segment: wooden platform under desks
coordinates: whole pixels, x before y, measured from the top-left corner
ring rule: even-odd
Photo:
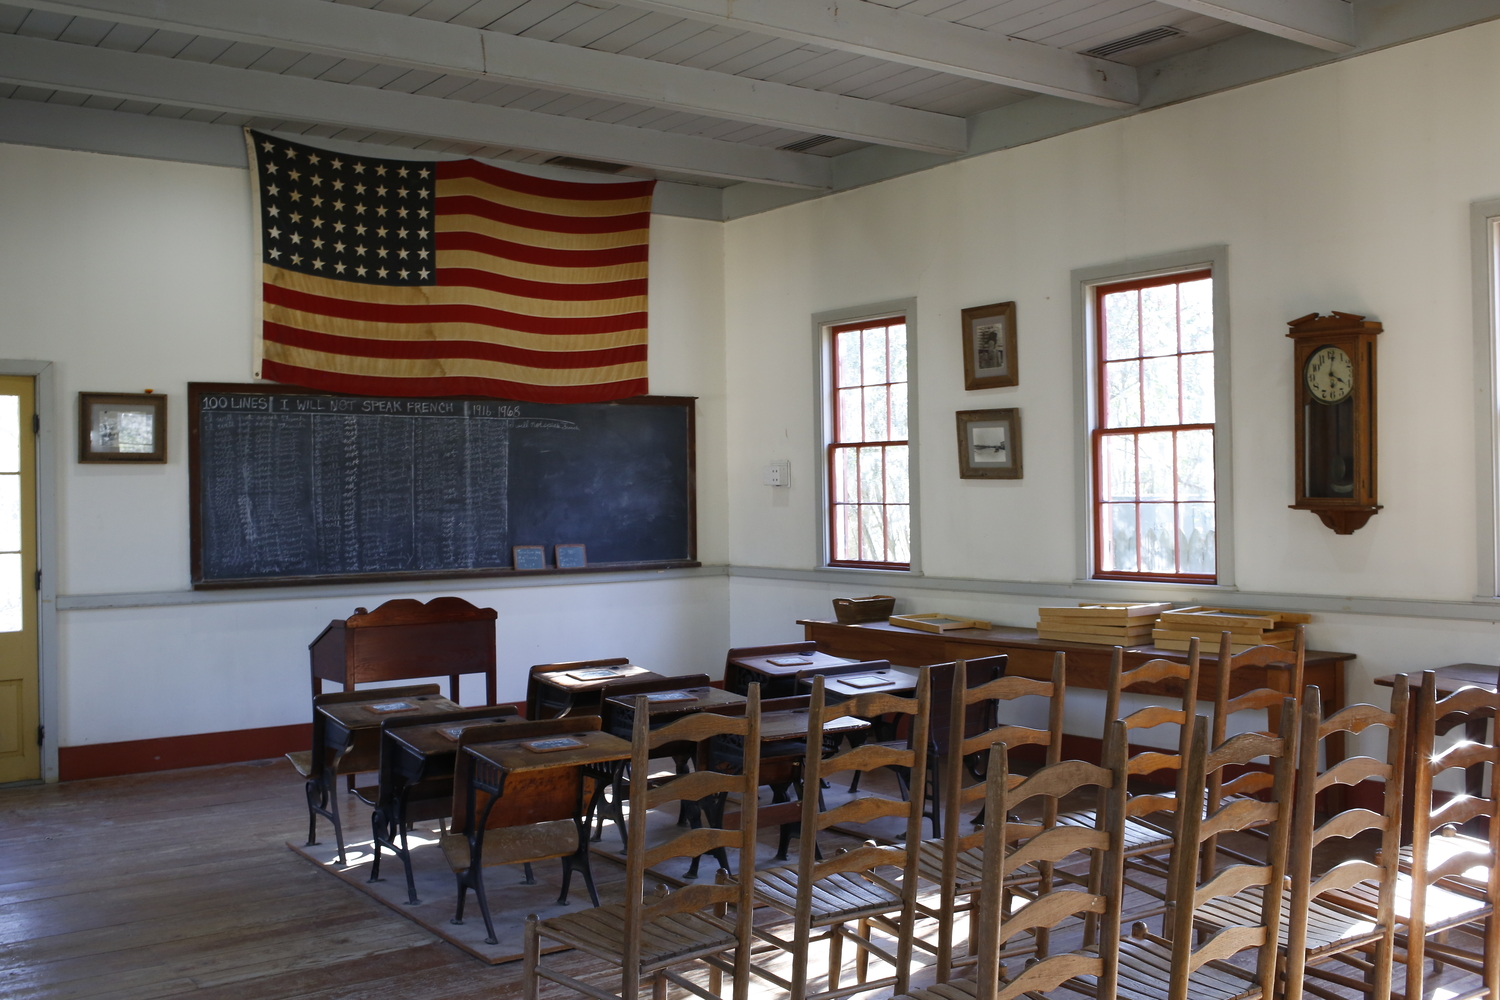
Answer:
[[[807,640],[815,641],[820,652],[861,660],[886,659],[899,666],[915,666],[1002,654],[1009,655],[1007,674],[1042,679],[1049,677],[1054,653],[1060,650],[1067,654],[1067,683],[1072,687],[1103,690],[1106,686],[1113,645],[1039,640],[1036,629],[1002,626],[986,629],[964,629],[935,634],[915,631],[884,623],[844,625],[835,621],[799,620]],[[1308,650],[1305,660],[1305,682],[1320,687],[1327,715],[1344,706],[1344,667],[1356,654]],[[1234,696],[1257,687],[1289,688],[1291,682],[1284,672],[1246,669],[1237,672]],[[1186,653],[1147,645],[1127,647],[1125,665],[1128,670],[1156,657],[1185,663]],[[1205,642],[1201,650],[1202,676],[1199,686],[1199,700],[1213,699],[1218,648]]]

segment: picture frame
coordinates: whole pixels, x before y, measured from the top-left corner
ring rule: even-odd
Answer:
[[[975,390],[1019,385],[1017,342],[1016,303],[1012,301],[962,309],[965,390]]]
[[[167,462],[167,396],[149,393],[115,393],[79,392],[78,462],[83,463],[150,463],[163,464]]]
[[[1023,479],[1021,421],[1019,408],[994,409],[961,411],[956,413],[960,479]]]

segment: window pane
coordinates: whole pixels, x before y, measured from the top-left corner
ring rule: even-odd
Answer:
[[[860,506],[860,559],[867,561],[886,561],[885,553],[884,509],[881,505],[870,504]]]
[[[1135,357],[1139,355],[1138,325],[1139,321],[1138,303],[1139,295],[1134,291],[1107,294],[1103,297],[1104,303],[1105,360]]]
[[[908,391],[906,383],[898,383],[890,386],[891,432],[891,440],[905,440],[909,437],[907,415],[907,401]]]
[[[882,326],[863,330],[863,382],[868,385],[887,382],[886,328]]]
[[[908,483],[909,479],[909,454],[907,446],[893,446],[885,450],[886,474],[886,498],[889,503],[909,503]]]
[[[1208,278],[1179,284],[1182,351],[1210,351],[1213,345],[1212,298],[1212,278]]]
[[[1176,285],[1162,285],[1141,290],[1141,325],[1142,355],[1147,356],[1158,356],[1178,353]]]
[[[1102,499],[1107,501],[1120,500],[1134,500],[1137,495],[1135,479],[1135,441],[1132,436],[1120,435],[1105,436],[1102,441],[1101,458],[1103,465],[1101,480]]]
[[[862,406],[863,390],[855,388],[840,390],[838,394],[838,438],[836,443],[842,443],[862,440],[863,424]]]
[[[1169,432],[1139,434],[1137,438],[1140,496],[1142,500],[1157,500],[1170,501],[1174,499],[1175,471],[1173,459],[1173,434]]]
[[[19,403],[21,397],[12,395],[0,395],[0,473],[14,473],[20,471]]]
[[[888,344],[890,367],[889,380],[893,382],[903,382],[907,380],[907,359],[906,328],[905,323],[889,326]]]
[[[1104,427],[1108,428],[1136,426],[1140,425],[1140,363],[1133,361],[1112,363],[1105,366],[1106,389],[1106,410]]]
[[[20,476],[15,474],[0,475],[0,552],[18,552],[21,548],[21,507]]]
[[[889,544],[888,561],[906,563],[910,562],[910,507],[903,505],[887,506]]]
[[[1183,500],[1214,500],[1213,432],[1208,430],[1178,432],[1177,436],[1178,484],[1178,499]]]
[[[1214,374],[1213,355],[1209,353],[1182,355],[1182,423],[1211,423],[1215,422],[1214,403]]]
[[[882,503],[885,499],[883,486],[884,472],[883,449],[876,447],[859,448],[859,500],[866,503]]]
[[[13,632],[22,630],[24,626],[22,604],[22,573],[21,556],[17,553],[0,555],[0,632]]]
[[[1211,574],[1215,572],[1216,554],[1215,509],[1213,503],[1186,503],[1178,505],[1181,546],[1181,573]]]
[[[1147,503],[1140,505],[1141,561],[1141,571],[1151,573],[1177,573],[1175,553],[1176,546],[1174,510],[1175,505],[1168,503]]]
[[[859,553],[858,507],[853,505],[835,507],[834,530],[834,558],[838,560],[858,560]]]
[[[1141,363],[1144,377],[1143,393],[1145,407],[1143,425],[1174,425],[1179,423],[1178,388],[1178,358],[1174,355],[1169,357],[1151,358]]]
[[[858,477],[857,468],[857,450],[850,448],[835,449],[833,459],[834,501],[838,503],[849,503],[857,500]]]
[[[841,387],[859,385],[861,381],[861,333],[857,331],[849,331],[836,335],[837,371],[836,385]]]
[[[1101,569],[1107,572],[1133,572],[1137,570],[1136,504],[1111,504],[1104,506],[1105,530],[1103,534]]]
[[[888,389],[885,385],[867,387],[864,391],[864,424],[862,441],[879,441],[890,440],[888,427],[889,409]]]

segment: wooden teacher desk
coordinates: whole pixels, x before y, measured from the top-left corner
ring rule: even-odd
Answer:
[[[885,659],[898,666],[916,666],[1002,654],[1009,656],[1006,675],[1049,679],[1054,653],[1060,651],[1067,653],[1066,678],[1069,687],[1105,690],[1114,646],[1040,640],[1035,629],[1001,626],[989,629],[958,629],[939,634],[908,629],[881,622],[851,625],[821,620],[799,620],[807,640],[816,642],[819,652],[862,660]],[[1356,654],[1308,650],[1304,658],[1305,683],[1319,686],[1327,716],[1344,706],[1344,666]],[[1290,691],[1291,679],[1285,669],[1250,667],[1235,672],[1230,697],[1261,687]],[[1216,690],[1217,645],[1204,643],[1200,655],[1201,671],[1198,700],[1212,700]],[[1130,670],[1155,657],[1185,663],[1187,653],[1146,646],[1126,647],[1124,668]],[[1342,760],[1342,745],[1329,748]]]
[[[359,608],[348,620],[333,620],[309,646],[313,695],[321,694],[323,680],[341,683],[346,692],[361,683],[449,676],[451,700],[459,701],[458,680],[461,674],[484,673],[486,681],[486,704],[496,703],[495,609],[476,607],[458,597],[438,597],[424,604],[411,598],[387,601],[371,613]]]

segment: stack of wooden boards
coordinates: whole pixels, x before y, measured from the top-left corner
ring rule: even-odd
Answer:
[[[1076,607],[1039,607],[1038,638],[1045,640],[1132,646],[1149,645],[1158,615],[1170,610],[1170,603],[1151,603],[1147,604],[1082,604]]]
[[[1162,649],[1187,651],[1191,637],[1199,637],[1201,649],[1207,653],[1217,653],[1223,631],[1231,632],[1231,653],[1237,654],[1258,645],[1271,645],[1289,649],[1294,645],[1295,625],[1309,623],[1312,615],[1275,611],[1202,607],[1190,607],[1163,612],[1151,634],[1153,644]]]

